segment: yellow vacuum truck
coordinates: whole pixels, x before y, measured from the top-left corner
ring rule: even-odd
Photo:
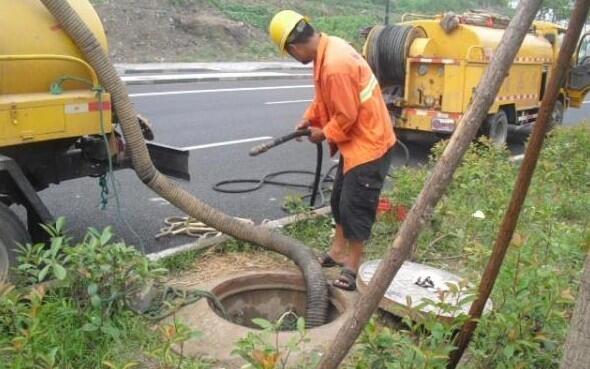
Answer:
[[[431,17],[405,15],[400,24],[393,26],[376,26],[370,30],[364,48],[364,54],[380,82],[386,102],[395,121],[396,130],[403,135],[408,132],[432,133],[446,137],[454,131],[471,103],[474,92],[502,37],[509,20],[501,16],[479,12],[472,12],[461,15],[448,14]],[[556,62],[565,31],[563,27],[546,22],[536,21],[526,37],[486,119],[482,126],[482,132],[498,145],[505,144],[509,132],[530,127],[535,121],[553,67]],[[590,89],[590,56],[586,50],[590,40],[590,34],[586,34],[581,39],[577,55],[572,62],[553,115],[553,124],[561,124],[565,108],[582,106],[584,96]]]
[[[111,169],[127,168],[131,165],[125,154],[125,143],[118,131],[117,120],[112,108],[116,101],[111,101],[109,93],[101,88],[95,72],[82,57],[79,50],[39,0],[0,0],[0,120],[0,281],[6,278],[10,267],[14,265],[14,244],[43,240],[44,235],[38,224],[54,222],[52,216],[36,192],[66,180],[83,177],[99,177],[107,175]],[[160,170],[167,174],[188,180],[188,153],[149,143],[150,154]],[[88,0],[69,1],[106,50],[107,42],[101,22]],[[27,226],[11,210],[10,205],[21,204],[27,209]],[[154,139],[147,120],[138,116],[138,122],[146,139]]]

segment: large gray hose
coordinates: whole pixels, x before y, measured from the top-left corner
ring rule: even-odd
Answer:
[[[66,0],[41,0],[42,2],[80,49],[89,64],[93,67],[106,90],[110,92],[137,175],[152,190],[189,215],[233,237],[259,245],[286,256],[295,262],[302,271],[306,284],[307,291],[306,320],[307,326],[311,328],[324,324],[327,318],[329,300],[326,280],[319,263],[310,249],[300,242],[260,226],[247,225],[202,202],[160,173],[153,164],[137,121],[137,114],[128,96],[127,90],[105,52],[93,34]]]

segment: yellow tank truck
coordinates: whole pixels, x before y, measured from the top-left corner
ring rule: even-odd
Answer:
[[[509,20],[500,16],[481,13],[471,13],[456,15],[451,13],[434,17],[404,16],[400,24],[393,26],[375,26],[369,33],[364,48],[364,54],[380,82],[386,102],[395,121],[395,129],[402,135],[408,132],[433,133],[444,137],[453,133],[470,104],[476,87],[493,57]],[[530,128],[535,121],[553,66],[556,61],[565,31],[563,27],[546,22],[536,21],[524,41],[485,121],[482,125],[482,134],[486,135],[497,145],[504,145],[510,131]],[[585,52],[590,39],[589,34],[582,36],[577,57],[572,60],[568,80],[564,82],[553,116],[553,125],[562,124],[564,109],[571,107],[580,107],[586,94],[590,88],[590,55]]]
[[[118,169],[130,167],[130,162],[125,159],[125,143],[118,131],[117,120],[112,108],[116,101],[111,101],[110,94],[102,89],[95,72],[86,62],[75,45],[39,0],[0,0],[0,23],[2,27],[0,34],[0,282],[4,279],[14,259],[14,244],[41,240],[45,237],[38,223],[52,223],[52,216],[37,194],[42,189],[65,180],[89,176],[98,177],[106,175],[111,168]],[[150,143],[149,148],[154,161],[164,173],[188,179],[188,154]],[[107,42],[102,24],[88,0],[69,1],[96,36],[106,51]],[[27,209],[27,226],[9,209],[12,204],[21,204]],[[153,139],[149,125],[143,118],[137,117],[146,139]]]

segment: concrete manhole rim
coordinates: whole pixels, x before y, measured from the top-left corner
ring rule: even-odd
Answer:
[[[299,273],[291,272],[268,271],[260,273],[250,273],[242,275],[238,277],[226,278],[220,283],[217,283],[209,290],[221,300],[234,295],[250,291],[269,290],[275,289],[288,290],[302,292],[306,291],[303,277]],[[323,328],[329,328],[340,323],[345,317],[347,310],[351,308],[343,296],[346,292],[336,288],[329,284],[328,286],[330,293],[330,303],[335,308],[338,313],[337,317],[324,325],[306,330],[307,333],[314,332]],[[277,282],[267,283],[267,281],[259,281],[265,283],[262,285],[250,285],[228,291],[223,291],[224,288],[230,288],[239,278],[241,282],[247,282],[253,279],[258,280],[272,277],[282,279],[282,282]],[[211,313],[221,320],[234,328],[242,328],[256,333],[261,331],[261,329],[247,327],[231,321],[220,316],[215,310],[211,301],[206,301],[208,309]],[[281,331],[281,335],[294,335],[298,332],[292,331]]]
[[[228,368],[239,367],[244,363],[241,359],[232,354],[235,344],[250,333],[257,334],[262,331],[231,322],[219,316],[210,305],[206,299],[201,299],[194,304],[183,307],[173,317],[167,318],[167,323],[176,318],[193,330],[201,332],[200,339],[185,343],[183,350],[187,356],[209,358],[223,362]],[[342,312],[333,321],[322,326],[306,330],[306,336],[309,340],[300,347],[301,351],[291,355],[293,362],[306,359],[305,352],[322,351],[326,349],[330,343],[336,336],[340,328],[352,314],[352,309],[360,294],[343,291],[330,286],[330,293],[335,309],[340,308],[336,305],[341,304]],[[256,278],[256,276],[266,278],[270,275],[286,278],[299,278],[301,282],[300,286],[304,286],[302,275],[294,271],[276,270],[266,270],[262,271],[254,271],[240,272],[239,277],[235,274],[219,278],[205,283],[192,285],[186,288],[196,288],[211,291],[220,285],[229,283],[237,278]],[[297,331],[284,331],[279,334],[279,343],[285,345],[291,339],[297,335]],[[288,288],[293,289],[292,285]]]

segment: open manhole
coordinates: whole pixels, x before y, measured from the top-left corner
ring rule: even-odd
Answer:
[[[225,317],[211,302],[209,305],[217,315],[237,325],[255,329],[260,329],[257,325],[253,323],[253,319],[260,318],[274,323],[283,317],[281,330],[286,331],[295,330],[297,318],[305,316],[306,300],[306,292],[304,282],[300,275],[290,274],[273,274],[271,275],[249,275],[226,281],[213,288],[211,292],[218,297],[225,310]],[[345,306],[344,302],[333,296],[331,296],[327,324],[331,323],[343,313]]]
[[[232,353],[237,343],[247,335],[260,333],[259,327],[252,323],[252,319],[261,318],[274,323],[286,312],[293,312],[293,318],[285,320],[284,331],[277,335],[278,344],[282,346],[299,337],[299,332],[287,330],[294,327],[296,320],[295,316],[304,316],[306,301],[305,285],[302,275],[297,272],[268,270],[270,271],[250,271],[239,272],[193,287],[210,291],[218,297],[227,311],[228,319],[224,318],[207,299],[201,299],[194,304],[188,305],[179,310],[173,318],[181,321],[193,330],[201,332],[200,339],[184,343],[183,352],[188,356],[206,357],[224,362],[230,367],[238,368],[245,363]],[[359,295],[355,292],[347,292],[329,286],[329,295],[331,303],[329,320],[326,324],[306,331],[306,340],[300,347],[301,351],[292,353],[291,358],[293,363],[307,360],[308,352],[324,351],[337,335],[339,330],[352,313],[352,309]]]

